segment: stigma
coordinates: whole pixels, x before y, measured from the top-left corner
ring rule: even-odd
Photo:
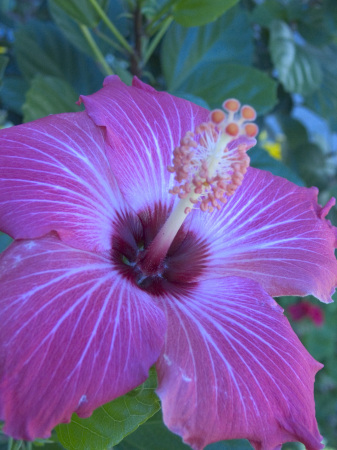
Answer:
[[[256,112],[251,106],[245,105],[240,108],[240,102],[235,99],[228,99],[223,104],[223,109],[216,109],[210,112],[209,121],[199,125],[192,131],[188,131],[174,150],[172,164],[168,169],[171,173],[175,173],[175,186],[168,191],[172,194],[176,195],[181,199],[184,206],[184,213],[188,214],[193,209],[198,207],[205,212],[212,212],[222,206],[241,184],[249,166],[250,159],[246,151],[256,143],[254,138],[258,132],[257,124],[251,122],[256,118]]]

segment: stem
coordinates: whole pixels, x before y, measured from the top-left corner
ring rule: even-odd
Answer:
[[[132,48],[111,21],[105,12],[97,2],[96,0],[89,0],[92,5],[95,9],[99,16],[109,29],[111,32],[119,42],[124,49],[131,54],[135,53],[134,52]]]
[[[162,27],[157,34],[153,39],[147,50],[143,60],[143,65],[145,65],[148,61],[159,43],[165,33],[169,27],[173,20],[173,16],[169,16],[162,22]]]
[[[80,28],[84,36],[88,42],[90,47],[93,52],[95,56],[97,61],[100,63],[104,70],[106,74],[107,75],[111,75],[114,73],[110,67],[107,63],[101,51],[97,45],[90,32],[90,31],[86,25],[80,24]]]
[[[99,29],[95,28],[93,30],[96,35],[103,40],[108,43],[111,47],[120,52],[124,51],[123,50],[122,47],[113,40],[100,31]]]
[[[142,43],[142,18],[141,9],[138,3],[134,12],[134,28],[135,48],[130,60],[131,70],[132,74],[141,77],[141,68],[139,62],[141,61]]]
[[[13,446],[13,438],[10,437],[8,440],[7,446],[7,450],[11,450]]]
[[[7,450],[17,450],[21,449],[22,445],[22,441],[17,441],[12,438],[8,439]]]
[[[151,35],[153,31],[153,25],[159,20],[163,18],[163,17],[171,8],[177,1],[178,0],[169,0],[167,3],[162,6],[162,7],[155,15],[152,19],[150,23],[147,25],[146,32],[149,35]]]

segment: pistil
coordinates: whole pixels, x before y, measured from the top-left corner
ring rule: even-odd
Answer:
[[[257,143],[254,138],[259,130],[254,123],[246,123],[255,119],[256,115],[254,109],[247,105],[243,106],[239,115],[240,104],[236,99],[230,99],[223,103],[223,107],[227,112],[227,116],[223,110],[218,109],[211,112],[209,121],[201,124],[193,131],[188,131],[174,150],[172,165],[167,168],[171,173],[175,173],[175,186],[168,192],[180,198],[164,225],[143,255],[139,264],[145,275],[160,275],[163,269],[165,257],[176,235],[188,214],[194,209],[198,207],[204,212],[212,212],[222,206],[241,184],[249,164],[249,158],[246,151]]]

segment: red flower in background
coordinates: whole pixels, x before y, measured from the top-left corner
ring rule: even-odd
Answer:
[[[286,441],[301,441],[310,450],[323,448],[315,419],[313,391],[314,375],[321,366],[308,354],[271,296],[312,294],[327,303],[337,282],[337,264],[333,253],[337,235],[325,217],[333,202],[322,208],[317,203],[317,190],[299,187],[277,176],[246,166],[245,151],[254,144],[254,139],[236,133],[245,122],[230,111],[228,120],[238,126],[221,128],[219,111],[210,126],[209,111],[165,93],[159,93],[135,79],[132,87],[125,86],[115,77],[107,77],[103,90],[82,99],[87,111],[57,115],[1,131],[0,226],[16,240],[1,256],[0,417],[6,421],[5,432],[17,438],[31,439],[48,436],[55,425],[70,420],[72,412],[86,418],[97,407],[131,390],[146,379],[149,369],[155,362],[165,424],[196,450],[221,439],[248,438],[255,449],[276,449]],[[188,202],[212,209],[225,202],[220,210],[208,213],[191,208]],[[168,170],[175,147],[177,159]],[[214,158],[207,151],[224,152]],[[181,226],[177,217],[187,217]]]
[[[306,318],[310,319],[316,326],[321,326],[324,322],[324,314],[322,310],[319,306],[311,304],[309,301],[302,300],[288,307],[288,311],[292,320],[297,321]]]

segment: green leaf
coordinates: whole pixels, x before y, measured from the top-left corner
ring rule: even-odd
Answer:
[[[66,112],[73,112],[81,110],[75,103],[78,99],[78,95],[70,85],[66,81],[56,77],[37,75],[32,81],[31,86],[26,95],[26,101],[23,106],[24,122],[32,121],[50,114],[54,114]]]
[[[132,75],[127,68],[128,66],[125,60],[123,59],[116,58],[111,55],[111,58],[109,58],[109,64],[113,71],[121,80],[123,82],[128,85],[131,85],[132,83],[133,76]]]
[[[161,410],[154,415],[133,433],[128,436],[116,446],[114,450],[160,450],[183,450],[190,450],[189,446],[183,443],[181,438],[177,435],[170,432],[167,427],[163,424]]]
[[[11,76],[9,75],[4,78],[3,83],[0,90],[0,98],[6,110],[13,111],[21,116],[22,112],[22,106],[25,100],[25,95],[29,87],[29,83],[24,79],[20,76],[15,75]]]
[[[9,60],[9,58],[3,55],[0,55],[0,85],[2,80],[2,79],[4,75],[5,70]]]
[[[189,77],[188,83],[183,85],[187,92],[202,98],[213,108],[220,107],[222,103],[225,99],[235,97],[243,103],[247,103],[254,107],[258,114],[263,114],[272,109],[276,103],[276,82],[263,72],[257,69],[238,64],[220,63],[215,63],[208,67],[204,65]]]
[[[0,232],[0,252],[4,251],[9,245],[12,241],[12,238],[11,238],[7,235],[4,233]]]
[[[210,108],[207,102],[203,99],[192,94],[184,92],[175,92],[175,94],[176,96],[187,100],[202,107],[206,109],[210,109]]]
[[[174,91],[185,90],[189,92],[188,86],[190,78],[201,69],[206,71],[216,63],[232,62],[236,62],[248,65],[252,62],[253,54],[253,37],[252,32],[247,14],[239,8],[233,8],[215,22],[203,27],[191,28],[186,28],[176,24],[172,25],[164,39],[161,53],[162,57],[161,59],[163,71],[169,90]]]
[[[213,1],[205,0],[180,0],[174,5],[173,12],[174,19],[181,25],[188,27],[202,26],[210,22],[214,21],[232,7],[240,0],[211,0]]]
[[[70,16],[53,0],[49,0],[48,3],[50,14],[57,25],[62,32],[71,43],[81,51],[92,57],[96,56],[84,36],[77,21]],[[130,33],[128,28],[129,22],[126,18],[126,12],[123,8],[120,2],[112,1],[109,5],[107,15],[114,18],[114,24],[125,37]],[[105,23],[101,22],[94,30],[98,32],[93,36],[98,46],[104,55],[112,52],[111,44],[115,40],[112,38],[108,43],[97,35],[101,32],[105,35],[110,36],[110,32]]]
[[[25,25],[20,27],[16,33],[14,45],[18,65],[25,78],[31,80],[38,74],[53,76],[68,81],[77,93],[88,94],[101,87],[103,76],[92,59],[81,53],[72,46],[63,36],[56,26],[51,23],[33,20]]]
[[[292,31],[286,23],[280,20],[272,21],[270,28],[270,38],[269,47],[273,63],[277,71],[279,79],[283,85],[285,90],[290,93],[297,93],[305,96],[310,94],[319,88],[322,80],[322,72],[318,60],[305,47],[297,45]]]
[[[305,144],[309,141],[308,133],[304,125],[299,121],[285,114],[280,114],[277,119],[282,129],[283,134],[286,136],[286,146],[288,147],[283,155],[288,156],[288,153],[292,153],[293,150],[300,145]]]
[[[92,27],[96,26],[100,19],[99,15],[90,0],[49,0],[53,3],[62,9],[71,17],[78,22],[87,26]],[[101,8],[105,9],[108,0],[94,0]]]
[[[282,20],[288,23],[295,23],[297,29],[300,34],[308,43],[319,46],[330,42],[336,29],[334,21],[334,14],[337,18],[335,0],[324,0],[321,2],[301,2],[291,1],[281,2],[278,0],[268,0],[255,7],[252,14],[252,20],[265,28],[272,28],[272,22],[275,20]]]
[[[71,59],[73,55],[72,49],[60,39],[59,33],[54,26],[34,20],[27,24],[18,28],[15,35],[14,47],[18,65],[22,73],[27,79],[31,79],[38,73],[49,75],[62,77],[64,73],[62,69],[67,70],[67,64]]]
[[[48,5],[50,13],[53,19],[59,28],[64,34],[70,42],[82,51],[92,57],[95,57],[94,53],[90,47],[81,30],[77,21],[70,16],[59,6],[55,0],[49,0]]]
[[[58,437],[61,443],[66,449],[73,450],[103,450],[117,444],[126,436],[131,433],[160,409],[160,405],[159,400],[154,391],[157,385],[156,372],[152,367],[148,380],[143,384],[129,393],[99,408],[93,412],[92,416],[86,419],[78,418],[75,413],[70,424],[61,424],[56,429]]]
[[[278,19],[283,20],[287,20],[287,11],[285,5],[280,3],[278,0],[269,0],[261,4],[256,6],[253,11],[251,17],[252,21],[260,25],[260,26],[268,28],[273,20],[277,20]]]
[[[267,151],[258,146],[256,146],[249,151],[249,155],[251,159],[251,166],[263,170],[268,171],[272,173],[277,176],[283,177],[296,184],[301,186],[305,186],[303,180],[293,171],[280,161],[273,158],[269,155]]]
[[[327,120],[334,131],[337,131],[337,79],[336,75],[337,71],[337,45],[330,45],[316,51],[315,54],[316,58],[320,61],[322,67],[323,77],[321,88],[310,96],[305,99],[308,106],[317,113],[322,116]]]
[[[116,446],[114,450],[190,450],[190,446],[183,443],[181,438],[177,435],[172,433],[164,424],[162,420],[161,412],[159,411],[133,433],[128,436],[120,443]],[[229,441],[224,441],[212,444],[205,447],[205,450],[228,450],[232,449],[243,450],[251,450],[252,448],[247,440],[231,440]]]
[[[324,0],[323,2],[324,14],[324,24],[335,37],[337,36],[337,12],[335,0]]]
[[[314,4],[307,9],[300,17],[297,21],[298,30],[302,37],[309,43],[316,46],[321,46],[330,43],[333,38],[333,34],[336,30],[330,28],[329,24],[331,16],[336,11],[336,4],[334,4],[330,11],[328,8],[327,1],[324,6],[320,3]]]
[[[0,12],[5,13],[7,13],[13,10],[15,6],[15,4],[14,0],[2,0],[0,3]]]
[[[310,142],[307,131],[303,124],[297,120],[287,116],[279,115],[278,122],[281,127],[286,139],[283,143],[282,147],[284,160],[289,167],[301,177],[308,186],[316,185],[321,189],[326,187],[327,184],[330,184],[331,172],[333,172],[334,162],[326,151],[315,143]]]
[[[308,142],[300,145],[291,151],[288,156],[289,165],[294,168],[303,180],[310,186],[314,185],[322,189],[329,180],[329,168],[327,165],[327,159],[321,148],[317,145],[313,143]]]

